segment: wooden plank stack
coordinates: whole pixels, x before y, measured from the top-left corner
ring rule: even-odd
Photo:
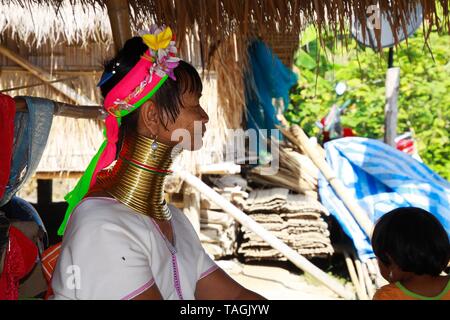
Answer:
[[[301,254],[307,257],[325,257],[333,253],[328,226],[322,217],[328,214],[327,210],[314,198],[300,194],[291,194],[287,188],[272,188],[270,189],[256,189],[251,192],[248,198],[243,204],[244,211],[248,214],[256,221]],[[239,243],[237,252],[245,261],[266,260],[286,260],[281,254],[269,246],[262,239],[242,226],[241,231],[242,241]]]
[[[200,239],[206,251],[217,259],[234,255],[236,251],[237,236],[238,232],[238,225],[231,215],[226,213],[218,206],[205,198],[201,198],[200,207]],[[245,191],[246,182],[240,175],[227,175],[212,181],[215,186],[214,190],[221,194],[226,199],[234,203],[242,203],[248,195]]]

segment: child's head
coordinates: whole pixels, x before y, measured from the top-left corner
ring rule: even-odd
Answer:
[[[440,223],[431,213],[419,208],[408,207],[406,208],[399,208],[389,212],[380,218],[375,227],[372,237],[372,244],[374,252],[377,257],[381,273],[384,278],[390,282],[394,282],[399,281],[412,274],[437,276],[447,267],[450,257],[450,244],[448,234]]]
[[[170,145],[175,145],[181,142],[184,149],[197,150],[202,146],[202,138],[209,118],[199,103],[203,88],[200,76],[195,68],[187,62],[180,60],[177,67],[172,71],[176,80],[169,77],[153,95],[150,99],[143,103],[141,107],[122,118],[121,137],[128,130],[135,131],[145,136],[156,137],[158,141]],[[143,41],[142,37],[133,37],[127,41],[115,57],[107,62],[104,68],[106,73],[113,73],[109,80],[100,85],[101,92],[104,97],[131,71],[149,48]],[[188,132],[190,138],[182,141],[180,135],[184,131]]]

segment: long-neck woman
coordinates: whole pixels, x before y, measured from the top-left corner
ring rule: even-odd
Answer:
[[[66,226],[60,254],[52,280],[53,299],[261,299],[261,296],[243,287],[226,274],[205,252],[193,227],[181,211],[167,203],[164,196],[164,182],[174,158],[182,150],[192,151],[201,148],[208,117],[199,102],[202,90],[201,80],[195,68],[183,61],[170,65],[174,59],[164,60],[164,54],[172,54],[176,51],[163,41],[168,32],[166,28],[160,37],[145,36],[129,39],[118,55],[105,65],[105,72],[100,84],[107,111],[119,117],[120,129],[115,133],[115,120],[110,119],[107,143],[98,163],[113,156],[116,161],[111,169],[101,171],[83,199],[73,210]],[[126,89],[131,92],[125,96],[120,93]]]

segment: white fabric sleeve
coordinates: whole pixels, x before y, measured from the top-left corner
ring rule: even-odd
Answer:
[[[199,276],[197,281],[202,279],[209,275],[218,269],[219,267],[211,258],[204,249],[202,249],[201,258],[200,256],[199,272]]]
[[[150,267],[150,255],[128,229],[111,223],[107,223],[99,225],[86,225],[66,233],[60,257],[58,259],[57,269],[52,280],[52,287],[55,294],[54,299],[64,298],[75,299],[131,299],[150,288],[155,283]]]

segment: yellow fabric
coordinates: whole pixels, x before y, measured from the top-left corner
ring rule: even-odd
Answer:
[[[150,34],[146,34],[142,36],[142,38],[144,42],[150,49],[154,50],[163,49],[167,48],[169,44],[172,39],[172,32],[169,26],[165,30],[160,33],[156,35]]]

